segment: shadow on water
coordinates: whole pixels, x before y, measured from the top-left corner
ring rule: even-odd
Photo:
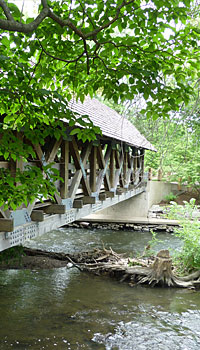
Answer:
[[[53,270],[0,271],[0,349],[38,350],[43,349],[76,350],[80,349],[113,350],[152,350],[156,349],[185,350],[200,350],[200,302],[199,293],[188,290],[137,287],[133,288],[109,279],[81,273],[75,268],[69,269],[61,268]],[[62,229],[43,236],[30,243],[32,247],[68,252],[91,249],[97,246],[102,247],[102,240],[106,247],[112,246],[117,252],[126,252],[143,251],[145,244],[152,238],[149,233],[98,230]],[[163,239],[163,248],[169,245],[178,247],[179,243],[176,237],[162,233],[158,239]]]

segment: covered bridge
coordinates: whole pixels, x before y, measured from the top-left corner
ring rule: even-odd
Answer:
[[[95,125],[102,129],[102,135],[92,142],[83,142],[70,135],[70,129],[65,119],[62,120],[66,127],[66,134],[64,138],[47,140],[45,145],[33,145],[37,158],[30,160],[30,165],[35,163],[39,167],[54,162],[54,166],[58,169],[63,182],[57,180],[56,187],[59,193],[55,193],[55,201],[46,200],[43,202],[35,201],[26,205],[15,211],[0,209],[0,251],[12,246],[21,244],[27,239],[32,238],[81,218],[97,211],[113,205],[137,195],[145,190],[146,182],[144,174],[144,155],[145,149],[155,151],[153,147],[126,118],[96,99],[91,99],[87,97],[83,103],[74,101],[70,102],[70,109],[82,116],[87,114]],[[5,160],[0,160],[0,167],[10,168],[11,164]],[[26,164],[17,160],[15,166],[22,170]]]

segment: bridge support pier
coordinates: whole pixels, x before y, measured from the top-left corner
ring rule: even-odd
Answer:
[[[98,221],[98,220],[102,222],[104,220],[108,222],[119,222],[123,220],[123,222],[128,222],[136,219],[140,220],[147,218],[149,210],[153,204],[157,204],[161,201],[164,200],[165,196],[172,192],[177,194],[178,189],[176,183],[168,183],[157,181],[149,181],[145,190],[145,191],[139,194],[124,201],[122,201],[112,206],[99,211],[88,216],[83,219],[84,221],[91,220]]]

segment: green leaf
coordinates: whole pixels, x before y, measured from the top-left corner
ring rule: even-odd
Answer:
[[[9,39],[5,36],[1,39],[1,43],[7,47],[9,50],[10,46],[10,42]]]

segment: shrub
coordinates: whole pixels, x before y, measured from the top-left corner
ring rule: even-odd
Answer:
[[[169,194],[164,197],[164,199],[166,202],[170,202],[175,200],[177,197],[176,195],[171,192]]]
[[[200,222],[198,218],[194,214],[198,211],[198,207],[195,204],[195,199],[191,199],[190,202],[184,202],[184,206],[179,205],[173,201],[171,206],[167,218],[179,220],[180,226],[175,229],[175,234],[182,240],[183,244],[181,250],[175,253],[175,261],[181,271],[190,271],[196,269],[200,269]]]

